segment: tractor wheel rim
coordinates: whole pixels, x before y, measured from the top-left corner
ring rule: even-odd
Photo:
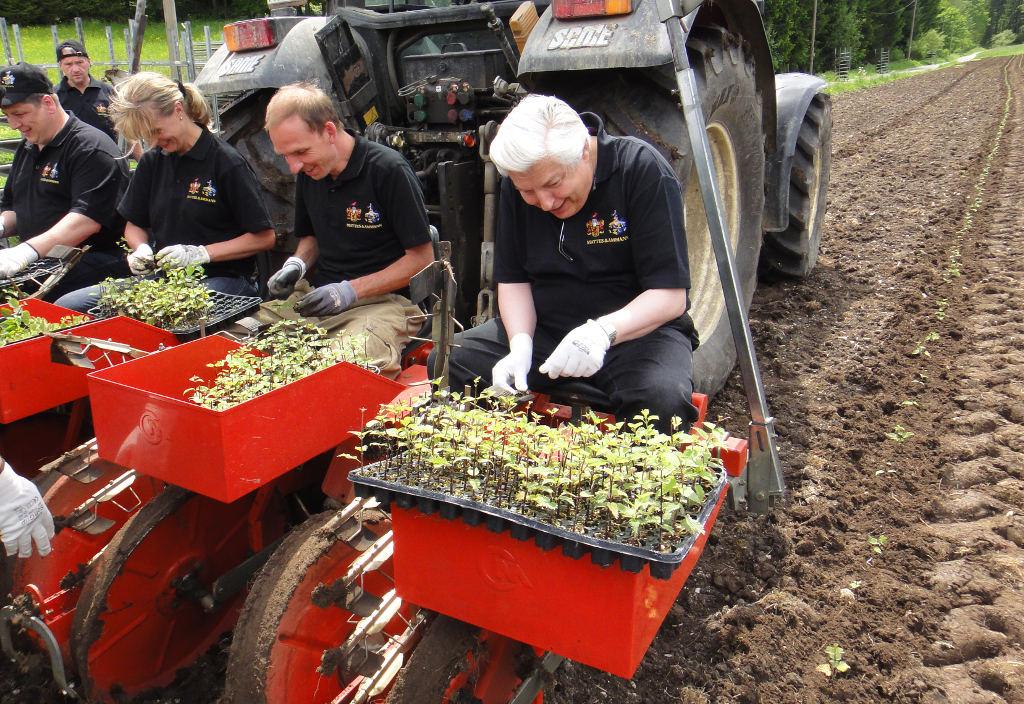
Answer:
[[[700,339],[707,339],[718,324],[725,312],[725,302],[698,180],[695,168],[691,167],[683,202],[684,224],[688,247],[691,281],[691,298],[697,303],[690,312]],[[724,126],[718,123],[710,123],[707,128],[707,135],[716,170],[718,188],[724,204],[724,215],[731,252],[736,253],[738,245],[740,228],[739,183],[738,162],[732,138]]]

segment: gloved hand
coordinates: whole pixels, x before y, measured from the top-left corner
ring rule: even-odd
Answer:
[[[10,278],[23,270],[30,264],[39,259],[39,255],[33,247],[26,242],[24,242],[12,248],[0,249],[0,279],[5,279]]]
[[[300,257],[290,256],[281,268],[268,279],[268,291],[274,298],[285,299],[293,292],[296,284],[306,273],[306,264]]]
[[[544,363],[539,367],[539,371],[546,374],[552,379],[563,377],[589,377],[598,371],[603,364],[605,355],[611,344],[608,334],[602,326],[593,320],[588,320],[586,323],[574,329],[567,334]]]
[[[527,378],[532,362],[533,340],[531,336],[525,333],[517,333],[510,341],[510,353],[501,359],[492,369],[492,389],[499,394],[510,394],[527,391]],[[510,383],[510,379],[514,383],[515,389]]]
[[[343,281],[339,283],[326,284],[315,289],[301,298],[295,305],[295,311],[304,316],[326,316],[339,314],[353,305],[357,300],[357,294],[349,281]]]
[[[152,249],[148,243],[142,243],[127,255],[127,262],[133,275],[142,275],[153,271],[156,267]]]
[[[51,552],[50,541],[54,534],[54,525],[52,517],[45,505],[35,484],[16,474],[10,466],[0,460],[0,523],[0,536],[8,556],[30,557],[32,553],[33,540],[41,557]]]
[[[210,262],[210,256],[205,247],[194,245],[171,245],[161,249],[156,255],[156,262],[162,266],[182,268],[192,265],[202,265]]]

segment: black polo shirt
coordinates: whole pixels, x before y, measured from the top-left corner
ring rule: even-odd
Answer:
[[[272,228],[270,216],[262,198],[259,184],[251,167],[233,147],[203,129],[195,145],[183,156],[152,148],[143,155],[118,210],[129,222],[150,231],[154,252],[165,246],[177,244],[204,245],[227,241],[246,233],[263,231]],[[203,265],[207,276],[230,276],[251,277],[255,272],[255,256]]]
[[[349,131],[356,141],[352,154],[344,170],[335,178],[328,176],[318,181],[300,173],[296,181],[295,236],[316,236],[319,253],[316,272],[311,283],[315,286],[357,278],[382,270],[403,256],[406,250],[430,242],[429,227],[424,200],[419,182],[409,163],[396,151]]]
[[[93,126],[107,134],[116,144],[117,138],[111,119],[108,114],[108,110],[114,91],[113,87],[90,76],[90,82],[83,92],[71,86],[66,77],[61,80],[56,89],[56,93],[62,106],[84,122]]]
[[[539,326],[558,338],[580,324],[622,308],[643,291],[657,288],[689,289],[690,281],[680,185],[669,164],[652,146],[636,138],[609,136],[597,116],[586,112],[581,116],[598,141],[594,186],[582,210],[564,221],[524,202],[509,178],[502,179],[494,270],[497,283],[530,283]],[[688,314],[670,322],[692,336],[693,327]],[[561,238],[564,254],[558,250]]]
[[[87,239],[86,243],[97,249],[113,249],[123,234],[124,221],[117,213],[117,203],[127,184],[128,176],[127,160],[121,158],[116,145],[106,134],[83,122],[73,115],[69,115],[67,122],[50,143],[41,149],[23,140],[15,152],[10,174],[4,186],[0,209],[14,209],[17,219],[17,232],[25,240],[48,230],[69,212],[80,213],[100,223],[101,230]]]

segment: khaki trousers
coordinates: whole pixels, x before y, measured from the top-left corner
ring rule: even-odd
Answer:
[[[396,294],[386,294],[358,300],[352,307],[339,314],[330,316],[302,316],[293,310],[296,302],[313,289],[304,279],[296,285],[295,291],[285,300],[270,301],[263,303],[254,317],[262,323],[270,324],[283,320],[306,320],[327,330],[332,337],[340,337],[344,335],[366,335],[366,357],[369,364],[379,369],[381,374],[394,379],[401,371],[401,354],[406,345],[422,326],[424,319],[422,311],[407,298]]]

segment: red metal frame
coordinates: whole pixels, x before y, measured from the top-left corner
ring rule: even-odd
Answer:
[[[88,375],[91,407],[101,457],[220,501],[231,502],[279,476],[312,457],[333,448],[375,416],[381,407],[406,389],[400,384],[348,363],[340,363],[224,411],[214,411],[187,401],[184,392],[197,384],[195,376],[210,384],[218,370],[208,366],[242,345],[215,335]]]
[[[483,527],[392,505],[395,577],[398,594],[405,600],[625,678],[631,678],[702,551],[726,493],[722,492],[702,533],[669,580],[653,579],[646,565],[637,575],[621,570],[617,563],[605,569],[596,565],[586,555],[579,559],[566,558],[558,548],[546,552],[530,541],[517,541],[506,532],[496,534]]]
[[[0,423],[10,423],[87,395],[85,370],[55,364],[50,359],[50,339],[45,336],[38,336],[0,347]],[[30,315],[55,323],[66,317],[83,314],[34,299],[27,299],[19,303]],[[0,311],[10,311],[10,306],[0,304]]]

